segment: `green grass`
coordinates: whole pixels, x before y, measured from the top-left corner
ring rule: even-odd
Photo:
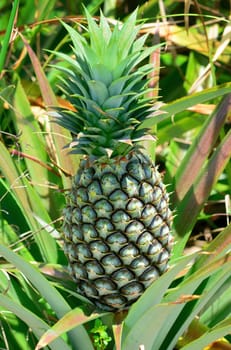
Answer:
[[[231,348],[231,312],[230,295],[231,291],[230,226],[231,150],[230,109],[231,96],[230,65],[230,35],[229,8],[224,2],[206,1],[196,6],[170,0],[163,2],[164,8],[160,8],[158,1],[139,1],[138,19],[144,21],[140,32],[149,33],[148,46],[161,42],[161,49],[154,52],[149,61],[154,64],[153,89],[152,94],[159,107],[158,113],[144,123],[157,137],[156,143],[146,141],[145,146],[157,163],[171,194],[171,205],[175,215],[173,227],[175,242],[169,270],[154,283],[131,308],[127,314],[117,315],[98,312],[90,302],[76,293],[75,286],[68,273],[67,261],[62,248],[62,210],[65,204],[65,194],[71,185],[71,177],[78,168],[79,160],[77,156],[69,155],[64,147],[71,139],[71,135],[55,124],[48,118],[47,107],[66,104],[59,90],[57,72],[53,66],[64,65],[54,56],[53,51],[71,54],[69,39],[60,19],[79,29],[86,24],[83,14],[83,6],[77,1],[30,1],[24,2],[15,0],[12,5],[5,1],[1,1],[0,44],[0,269],[0,348],[30,350],[44,347],[48,349],[125,350],[141,349],[143,344],[146,350],[210,350]],[[92,14],[98,16],[100,6],[111,25],[119,19],[124,21],[136,5],[132,0],[122,2],[93,0],[82,2]]]

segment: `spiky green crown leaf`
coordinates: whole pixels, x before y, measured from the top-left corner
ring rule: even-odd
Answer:
[[[149,64],[140,65],[157,47],[144,47],[147,34],[137,38],[140,27],[136,25],[136,10],[121,27],[118,23],[112,30],[104,16],[101,12],[99,25],[86,11],[88,27],[88,37],[81,35],[74,29],[67,24],[63,23],[71,38],[73,45],[74,59],[63,53],[57,53],[60,59],[68,62],[69,68],[59,68],[63,72],[61,89],[75,110],[64,110],[60,108],[56,109],[55,118],[56,122],[72,132],[76,137],[72,145],[74,153],[92,155],[97,157],[118,155],[129,152],[147,134],[147,130],[140,125],[153,111],[150,98],[147,98],[148,86],[148,75],[154,67]]]

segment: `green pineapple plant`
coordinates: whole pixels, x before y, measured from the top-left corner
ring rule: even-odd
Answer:
[[[88,23],[88,38],[85,38],[66,24],[64,24],[72,39],[75,59],[60,53],[56,54],[63,60],[67,61],[70,67],[62,69],[62,90],[73,107],[73,111],[59,108],[55,112],[55,121],[73,134],[74,138],[70,145],[73,153],[82,155],[78,171],[73,180],[73,184],[68,197],[68,204],[64,211],[64,248],[69,261],[71,273],[76,281],[77,291],[92,301],[102,310],[113,311],[128,308],[144,291],[154,281],[167,270],[172,244],[171,226],[172,214],[169,208],[169,198],[159,172],[149,157],[142,149],[140,143],[149,137],[147,128],[142,127],[142,123],[155,112],[151,98],[148,98],[148,75],[153,69],[152,64],[141,64],[156,47],[144,48],[146,35],[136,38],[140,28],[136,24],[136,12],[134,12],[123,26],[116,25],[112,31],[102,13],[98,25],[86,11]]]

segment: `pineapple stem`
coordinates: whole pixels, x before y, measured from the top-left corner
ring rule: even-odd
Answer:
[[[126,316],[127,316],[128,310],[124,310],[116,312],[114,316],[114,320],[112,328],[114,336],[115,342],[116,350],[121,350],[121,343],[123,326],[123,322]]]

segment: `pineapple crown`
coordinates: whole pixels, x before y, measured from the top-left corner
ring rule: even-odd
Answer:
[[[149,74],[153,69],[153,64],[141,64],[157,47],[144,47],[147,35],[136,38],[141,26],[136,26],[136,19],[137,11],[133,12],[128,19],[122,26],[118,22],[112,30],[103,14],[101,12],[99,24],[93,19],[86,9],[88,35],[84,36],[67,24],[63,23],[71,38],[73,45],[74,58],[62,53],[56,53],[61,60],[68,63],[68,68],[59,67],[63,74],[60,78],[62,82],[61,88],[68,101],[74,106],[73,110],[57,107],[54,116],[57,123],[70,131],[74,136],[73,142],[69,145],[73,148],[71,153],[83,154],[98,157],[112,157],[125,154],[138,146],[138,142],[151,137],[147,132],[147,128],[142,128],[142,122],[154,112],[151,100],[147,95],[148,91]]]

